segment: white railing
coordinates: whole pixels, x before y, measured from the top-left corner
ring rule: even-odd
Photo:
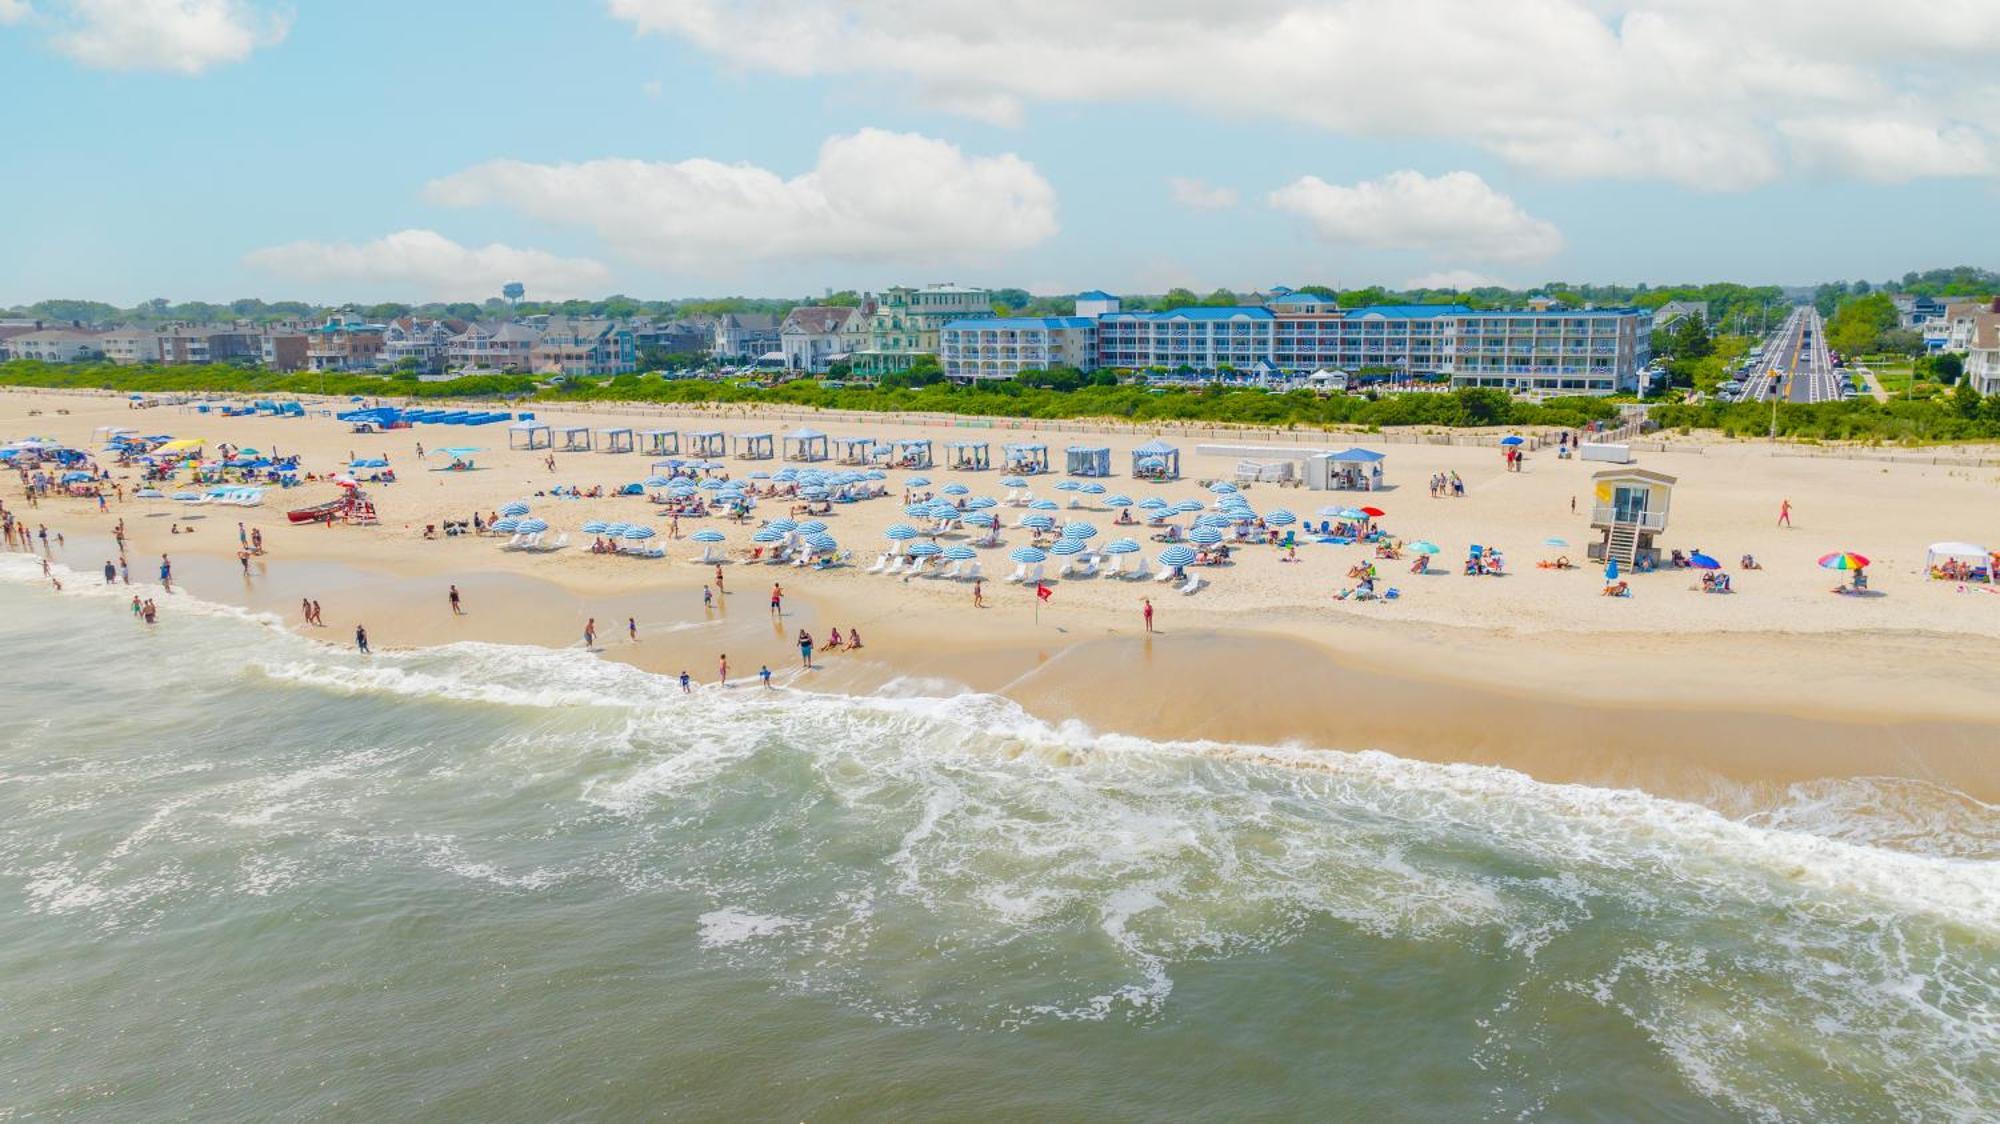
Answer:
[[[1664,513],[1642,512],[1634,513],[1626,512],[1624,518],[1619,517],[1620,513],[1611,505],[1593,505],[1592,525],[1616,526],[1627,525],[1649,531],[1664,531],[1666,519]]]

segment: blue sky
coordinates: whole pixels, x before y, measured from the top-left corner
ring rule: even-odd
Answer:
[[[2000,148],[1974,110],[1999,91],[1981,61],[2000,49],[2000,5],[1968,6],[1946,42],[1871,3],[1773,1],[1748,17],[1715,0],[1321,0],[1247,0],[1225,12],[1182,0],[1106,0],[1094,19],[1056,0],[740,3],[717,0],[395,4],[374,0],[0,0],[0,98],[17,109],[0,196],[0,304],[50,297],[369,300],[482,297],[513,276],[541,295],[787,293],[946,280],[1057,290],[1412,282],[1419,279],[1802,282],[1990,260],[2000,241]],[[1786,7],[1828,15],[1802,34]]]

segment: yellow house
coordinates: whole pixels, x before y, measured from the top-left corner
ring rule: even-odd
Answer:
[[[1596,561],[1614,559],[1624,566],[1656,566],[1660,560],[1656,538],[1666,530],[1672,490],[1677,478],[1666,474],[1639,468],[1616,468],[1594,474],[1591,527],[1600,534],[1599,540],[1587,546],[1587,556]]]

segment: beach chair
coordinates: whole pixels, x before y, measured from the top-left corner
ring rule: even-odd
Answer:
[[[1165,582],[1171,580],[1176,576],[1176,572],[1174,568],[1163,565],[1153,579],[1156,582]]]
[[[564,532],[559,534],[556,540],[545,549],[551,550],[558,550],[566,548],[569,544],[569,538],[568,533]]]
[[[933,575],[949,579],[957,579],[961,575],[964,565],[964,561],[954,561],[949,567]]]
[[[873,565],[863,572],[867,573],[874,574],[883,572],[887,567],[890,560],[890,555],[886,552],[882,552],[878,557]]]
[[[1072,563],[1071,559],[1066,557],[1059,566],[1056,575],[1058,579],[1066,578],[1072,575]]]
[[[905,559],[899,555],[892,555],[888,557],[886,566],[880,568],[879,572],[889,575],[895,575],[900,573]]]
[[[982,575],[982,567],[979,561],[975,560],[968,563],[966,568],[961,577],[967,580],[980,578]]]
[[[1017,565],[1016,569],[1004,580],[1010,583],[1018,583],[1024,581],[1027,571],[1027,565],[1024,563]]]
[[[926,573],[926,565],[929,561],[929,556],[920,556],[914,560],[913,564],[905,571],[905,577],[910,577]]]
[[[1099,571],[1099,557],[1095,554],[1082,556],[1078,573],[1080,577],[1096,577]]]
[[[1204,583],[1198,574],[1189,574],[1188,579],[1185,583],[1178,587],[1178,591],[1184,595],[1190,595],[1198,591]]]

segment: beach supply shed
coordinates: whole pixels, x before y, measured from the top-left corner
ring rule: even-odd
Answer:
[[[590,451],[594,448],[592,430],[587,426],[565,426],[557,428],[557,432],[564,437],[563,451],[573,452]]]
[[[1132,476],[1139,479],[1161,481],[1178,479],[1180,475],[1180,453],[1178,449],[1156,438],[1132,450]]]
[[[1111,455],[1109,447],[1076,445],[1066,448],[1066,471],[1068,475],[1080,477],[1106,477],[1110,475]]]
[[[531,450],[552,448],[552,430],[548,425],[530,420],[517,422],[508,427],[509,448]]]
[[[646,454],[653,456],[677,456],[680,452],[680,441],[679,432],[672,430],[647,430],[640,435],[644,439]]]
[[[838,463],[853,465],[865,465],[872,462],[871,451],[875,444],[873,437],[860,436],[833,438],[833,444],[838,449]]]
[[[630,453],[634,451],[634,431],[626,427],[608,427],[596,431],[599,450],[608,453]]]
[[[740,459],[752,460],[771,459],[775,454],[775,440],[771,433],[749,433],[735,436],[735,454]]]
[[[784,436],[785,459],[806,462],[822,461],[828,459],[830,452],[830,438],[825,434],[806,426]]]
[[[704,458],[715,458],[726,454],[727,442],[725,435],[719,431],[695,431],[688,434],[691,455]]]
[[[902,468],[930,468],[933,464],[933,443],[927,438],[900,439],[894,443],[893,450],[894,466]]]
[[[1627,467],[1601,471],[1592,475],[1593,495],[1591,526],[1599,535],[1598,541],[1587,545],[1587,556],[1593,561],[1615,561],[1628,568],[1644,563],[1656,566],[1660,558],[1656,540],[1666,530],[1672,490],[1677,478],[1653,470]]]
[[[1047,472],[1049,468],[1048,447],[1043,443],[1010,443],[1003,446],[1004,467],[1007,471],[1023,475],[1035,475]]]
[[[1370,490],[1381,487],[1386,454],[1356,447],[1340,451],[1320,453],[1308,458],[1305,465],[1304,483],[1312,490]]]
[[[950,467],[957,470],[974,471],[983,471],[991,468],[989,443],[982,441],[954,441],[947,446],[950,456]]]

